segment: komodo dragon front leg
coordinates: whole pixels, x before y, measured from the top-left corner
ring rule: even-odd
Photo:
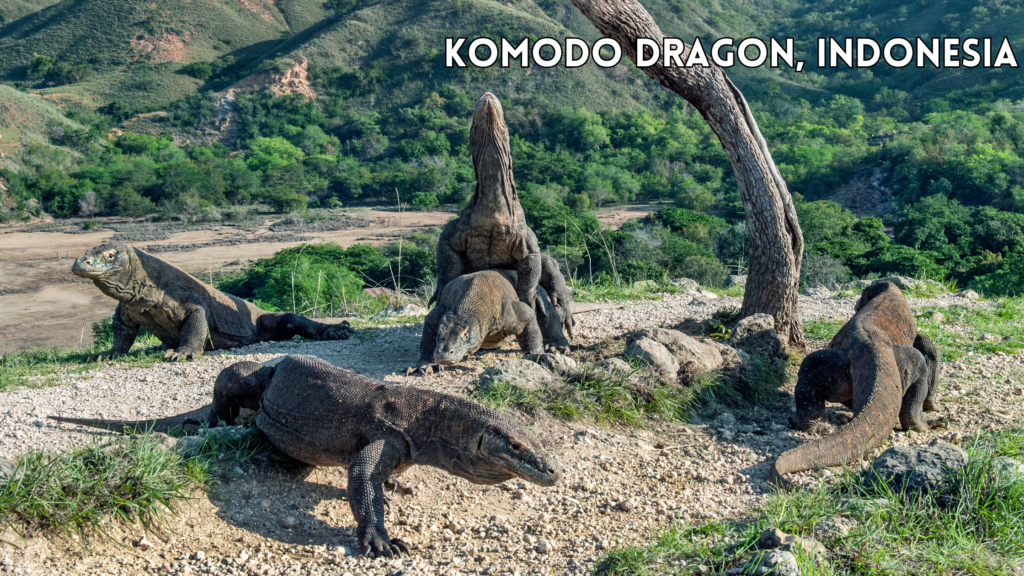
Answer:
[[[113,315],[111,324],[112,332],[112,345],[111,349],[94,355],[90,355],[89,360],[94,361],[112,360],[129,352],[136,339],[140,326],[128,317],[122,304],[118,304]]]
[[[423,331],[420,344],[420,356],[418,362],[418,366],[407,369],[406,375],[428,375],[442,370],[441,365],[434,362],[434,353],[437,346],[438,331],[441,320],[448,311],[447,307],[439,303],[425,316]]]
[[[208,311],[202,300],[197,297],[182,300],[179,304],[186,318],[181,326],[179,341],[176,347],[168,349],[163,357],[167,361],[178,361],[200,358],[210,339],[210,334],[208,320]]]
[[[391,433],[373,440],[354,457],[349,465],[347,494],[353,514],[357,522],[357,537],[362,553],[371,557],[393,557],[402,553],[409,554],[409,549],[406,543],[399,539],[389,537],[384,522],[385,493],[383,484],[391,474],[411,461],[408,445],[399,433]]]

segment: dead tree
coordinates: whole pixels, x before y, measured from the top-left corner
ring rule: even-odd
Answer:
[[[803,347],[805,342],[798,313],[798,291],[803,241],[791,195],[774,162],[746,101],[739,90],[719,67],[671,67],[660,62],[642,69],[645,73],[692,104],[706,120],[718,137],[729,158],[737,180],[750,234],[750,263],[742,309],[743,316],[759,313],[770,314],[775,320],[775,329],[782,340],[793,346]],[[592,22],[603,35],[617,41],[632,60],[637,62],[636,43],[638,38],[649,38],[661,47],[665,36],[649,14],[637,0],[572,0],[573,4]],[[681,59],[685,62],[692,47],[686,44]]]

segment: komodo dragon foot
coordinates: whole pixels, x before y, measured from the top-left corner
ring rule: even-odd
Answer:
[[[168,349],[164,355],[164,360],[170,362],[178,362],[190,359],[196,360],[200,358],[202,354],[202,350],[196,351],[182,350]]]
[[[321,333],[321,340],[345,340],[350,338],[356,333],[346,320],[339,323],[328,325]]]
[[[406,376],[425,376],[442,372],[443,370],[443,365],[427,363],[418,366],[406,368]]]

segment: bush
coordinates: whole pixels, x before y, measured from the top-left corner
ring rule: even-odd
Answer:
[[[800,284],[801,289],[821,285],[831,290],[836,289],[850,280],[851,276],[850,270],[838,259],[828,255],[805,252],[802,262]]]
[[[411,204],[418,210],[424,211],[437,208],[440,204],[436,194],[428,192],[417,192],[412,197]]]
[[[678,267],[680,275],[694,280],[703,286],[714,287],[721,287],[728,273],[726,267],[714,257],[698,256],[688,256],[680,263]]]

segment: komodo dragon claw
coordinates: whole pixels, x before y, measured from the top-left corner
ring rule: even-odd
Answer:
[[[89,362],[102,362],[108,360],[113,360],[123,355],[123,353],[116,351],[112,350],[97,354],[89,355]]]
[[[407,556],[410,552],[408,545],[400,539],[396,538],[388,539],[377,534],[375,530],[369,530],[360,540],[360,545],[362,553],[371,558],[393,558],[405,553]]]
[[[439,373],[443,371],[443,366],[439,364],[424,364],[419,366],[406,368],[406,376],[425,376],[436,373]]]
[[[173,349],[168,349],[164,356],[164,361],[177,362],[191,359],[196,360],[201,356],[202,352],[180,352]]]

